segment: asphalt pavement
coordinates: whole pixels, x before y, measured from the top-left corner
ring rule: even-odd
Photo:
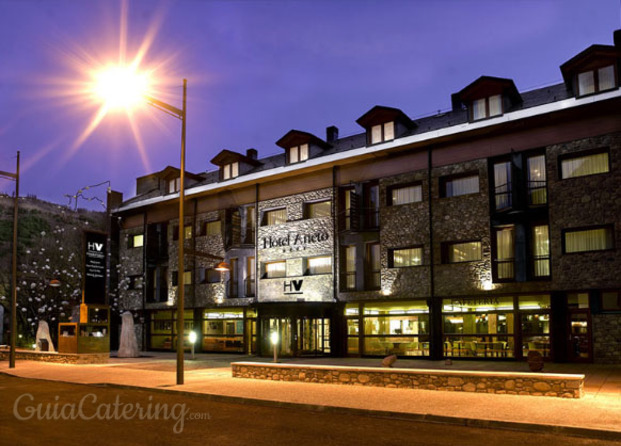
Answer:
[[[544,372],[579,374],[585,374],[585,397],[578,399],[405,389],[274,381],[232,378],[230,363],[242,361],[270,362],[269,358],[227,354],[197,354],[194,360],[186,353],[184,385],[176,385],[176,353],[145,352],[140,358],[110,358],[109,364],[91,365],[79,365],[17,360],[15,369],[9,369],[7,360],[0,362],[0,372],[21,377],[84,384],[103,384],[108,386],[145,388],[163,392],[181,392],[221,401],[250,403],[280,407],[304,407],[312,410],[359,414],[480,427],[498,428],[540,432],[554,432],[566,435],[621,441],[621,365],[545,363]],[[528,371],[527,363],[519,362],[456,361],[449,365],[442,361],[415,360],[397,360],[395,367],[406,368],[495,371]],[[381,367],[381,358],[283,358],[282,363],[352,366]]]

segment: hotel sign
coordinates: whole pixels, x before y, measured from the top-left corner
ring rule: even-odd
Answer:
[[[328,241],[330,237],[329,233],[325,231],[316,231],[318,232],[304,233],[290,233],[281,237],[269,236],[261,238],[261,245],[262,249],[273,248],[281,248],[285,247],[294,248],[305,248],[306,245]]]
[[[492,297],[490,298],[469,298],[453,299],[452,304],[456,306],[483,306],[490,305],[495,306],[499,305],[499,299]]]
[[[84,257],[84,303],[89,304],[105,304],[106,274],[106,241],[107,235],[103,233],[91,232],[85,232]]]

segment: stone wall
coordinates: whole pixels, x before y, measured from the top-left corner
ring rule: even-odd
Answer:
[[[621,238],[621,226],[618,219],[621,214],[621,140],[621,134],[612,134],[599,137],[588,138],[548,147],[546,153],[547,164],[550,224],[550,238],[552,258],[552,282],[555,290],[582,290],[592,288],[618,288],[620,283],[618,273],[621,269],[621,251],[619,245]],[[614,225],[614,239],[617,245],[613,250],[579,253],[563,254],[562,239],[564,229],[579,228],[606,224]],[[610,172],[567,179],[561,179],[559,169],[559,156],[602,148],[609,148]]]
[[[40,361],[47,362],[69,364],[103,364],[108,363],[110,355],[108,352],[104,353],[74,354],[62,354],[49,352],[20,351],[16,351],[16,360]],[[9,360],[9,350],[2,350],[0,353],[0,361]]]
[[[621,364],[621,314],[592,314],[593,356],[594,362],[598,363]]]
[[[571,398],[581,398],[584,393],[584,375],[570,375],[531,373],[483,372],[398,369],[384,369],[368,367],[304,366],[281,364],[240,362],[231,364],[233,377],[270,380],[333,384],[449,391],[457,391],[496,394],[541,396]]]

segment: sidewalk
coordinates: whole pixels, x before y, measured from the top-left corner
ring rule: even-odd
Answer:
[[[621,441],[621,366],[588,364],[545,364],[544,372],[585,374],[585,398],[575,399],[419,390],[255,380],[231,377],[230,363],[242,361],[269,362],[269,358],[259,358],[241,355],[221,354],[198,354],[194,361],[186,354],[184,386],[176,386],[176,353],[147,352],[148,357],[126,359],[112,358],[107,365],[70,365],[18,360],[15,369],[8,369],[8,361],[0,362],[0,372],[22,377],[88,384],[103,384],[146,388],[168,392],[173,391],[200,394],[213,399],[282,406],[300,405],[315,410],[349,411],[416,420],[526,430],[543,431]],[[528,371],[527,363],[503,362],[455,361],[449,367],[442,361],[416,360],[398,360],[394,367],[460,370],[513,371]],[[379,366],[381,360],[376,358],[294,358],[281,361],[299,364],[325,364],[349,366]]]

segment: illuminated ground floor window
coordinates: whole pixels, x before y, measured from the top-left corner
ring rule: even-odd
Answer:
[[[347,354],[378,355],[396,354],[400,356],[425,356],[429,354],[429,310],[425,300],[415,301],[360,303],[351,303],[346,305],[345,312],[347,327]]]

